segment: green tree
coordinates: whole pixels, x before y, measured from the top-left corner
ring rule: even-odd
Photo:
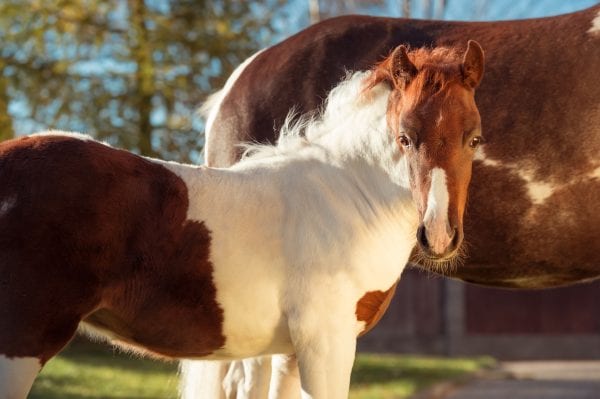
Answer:
[[[2,135],[12,135],[13,126],[28,132],[45,128],[60,128],[87,132],[116,145],[126,147],[144,154],[179,160],[198,160],[203,143],[202,125],[194,120],[195,110],[207,94],[220,86],[235,66],[270,40],[273,30],[274,13],[281,12],[282,0],[267,0],[256,3],[231,1],[141,0],[62,0],[50,2],[39,0],[4,0],[0,4],[0,130]],[[10,116],[8,110],[10,102],[13,106]]]

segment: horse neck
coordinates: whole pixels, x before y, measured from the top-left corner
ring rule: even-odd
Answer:
[[[296,184],[317,184],[321,187],[328,187],[330,199],[351,209],[356,216],[358,223],[365,222],[370,224],[377,220],[404,219],[411,225],[413,211],[412,198],[409,191],[407,166],[392,135],[388,129],[386,117],[388,100],[391,90],[384,84],[377,85],[368,92],[363,93],[364,80],[370,72],[358,72],[333,89],[328,97],[325,108],[318,118],[308,121],[305,126],[306,145],[290,155],[288,172],[296,176],[302,170],[311,175],[311,179],[299,179]],[[291,143],[299,137],[293,134]],[[289,132],[283,133],[284,141]]]
[[[282,191],[286,197],[285,201],[296,204],[289,209],[305,209],[309,202],[320,203],[326,197],[327,206],[336,207],[343,206],[347,210],[346,215],[356,215],[357,219],[351,223],[372,222],[379,218],[387,219],[391,215],[397,220],[400,212],[409,221],[412,206],[408,189],[407,168],[393,137],[388,130],[386,116],[388,99],[391,91],[385,84],[378,85],[363,94],[364,80],[370,72],[357,72],[334,88],[328,97],[325,108],[317,117],[297,123],[290,123],[289,118],[281,134],[277,146],[249,145],[248,151],[249,156],[231,168],[231,172],[240,172],[244,179],[266,178],[267,182],[252,185],[269,185],[278,181],[286,182],[286,187]],[[301,130],[305,133],[306,139],[301,138]]]
[[[407,166],[402,158],[397,145],[387,126],[386,114],[388,101],[391,90],[384,84],[380,84],[374,87],[367,92],[363,92],[364,80],[370,72],[358,72],[332,90],[328,97],[326,106],[320,118],[306,126],[306,136],[312,143],[322,146],[335,158],[347,168],[356,169],[357,176],[368,179],[369,171],[375,173],[384,172],[396,184],[405,188],[409,188]]]

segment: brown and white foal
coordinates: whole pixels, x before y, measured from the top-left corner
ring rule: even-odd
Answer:
[[[305,398],[347,398],[357,335],[371,325],[388,290],[395,285],[417,238],[431,261],[449,259],[457,252],[462,236],[462,217],[474,150],[480,139],[479,115],[473,97],[483,71],[483,52],[473,41],[462,59],[452,49],[419,50],[409,54],[401,46],[375,70],[354,74],[332,91],[321,116],[288,126],[277,146],[251,147],[247,159],[229,169],[212,169],[148,159],[96,142],[86,136],[54,132],[29,136],[0,144],[0,347],[0,398],[25,398],[40,367],[63,348],[80,326],[121,346],[165,358],[233,359],[270,354],[296,354]]]

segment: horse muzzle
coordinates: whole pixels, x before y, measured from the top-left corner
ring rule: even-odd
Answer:
[[[417,230],[417,241],[422,254],[426,256],[429,260],[436,261],[447,261],[456,255],[463,239],[463,233],[461,228],[445,226],[447,227],[441,231],[438,229],[429,229],[422,223]]]

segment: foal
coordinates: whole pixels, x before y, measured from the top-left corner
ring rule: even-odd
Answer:
[[[276,353],[297,355],[303,394],[312,398],[347,398],[357,335],[371,325],[386,294],[395,284],[417,239],[430,261],[447,260],[456,254],[462,238],[462,218],[473,153],[479,140],[480,124],[472,93],[483,73],[483,53],[473,41],[461,61],[452,50],[417,51],[410,56],[401,45],[375,72],[360,73],[339,85],[331,94],[321,117],[290,125],[276,147],[250,147],[247,159],[229,169],[212,169],[148,159],[96,142],[85,136],[51,132],[0,143],[0,295],[0,317],[6,327],[0,330],[0,397],[25,397],[40,367],[65,346],[79,326],[116,344],[155,356],[170,358],[235,359]]]

